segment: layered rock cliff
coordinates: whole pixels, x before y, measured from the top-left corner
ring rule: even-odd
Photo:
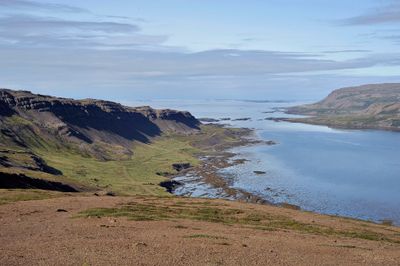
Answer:
[[[200,122],[188,112],[184,112],[172,110],[156,110],[147,106],[134,108],[121,105],[117,103],[106,101],[88,99],[84,100],[74,100],[34,94],[26,91],[16,91],[0,89],[0,119],[3,120],[7,117],[18,116],[32,123],[42,129],[66,137],[71,141],[82,141],[88,143],[92,143],[97,140],[111,142],[120,142],[125,140],[134,141],[148,142],[151,137],[157,136],[166,131],[173,131],[183,133],[192,133],[198,129]]]
[[[199,131],[200,122],[188,112],[169,110],[157,110],[147,106],[139,107],[129,107],[113,102],[89,99],[81,100],[67,99],[35,94],[27,91],[16,91],[5,89],[0,89],[0,154],[3,158],[0,163],[4,167],[9,166],[33,169],[48,169],[43,161],[31,151],[40,147],[51,147],[71,149],[79,153],[94,157],[101,160],[111,160],[124,158],[134,155],[134,142],[149,143],[155,137],[168,133],[191,134]]]

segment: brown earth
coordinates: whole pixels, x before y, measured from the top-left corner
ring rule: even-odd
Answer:
[[[0,205],[0,265],[399,265],[400,257],[400,229],[396,227],[380,225],[348,219],[320,215],[277,207],[219,200],[192,199],[173,197],[168,198],[130,197],[110,197],[80,196],[31,201],[22,201]],[[213,223],[210,217],[203,220],[188,218],[173,218],[172,212],[189,207],[192,212],[197,208],[217,208],[228,216],[233,213],[241,215],[251,214],[263,217],[275,217],[274,223],[269,224],[270,228],[257,226],[256,220],[234,220],[238,223],[222,222],[216,218]],[[127,205],[131,208],[142,206],[153,207],[150,212],[154,216],[156,211],[167,210],[172,216],[167,218],[144,221],[123,217],[105,217],[101,215],[83,215],[78,213],[94,208],[121,208]],[[379,237],[369,241],[361,232],[372,232]],[[288,218],[296,222],[284,223]],[[346,234],[341,232],[359,232]],[[321,228],[331,228],[326,231]]]

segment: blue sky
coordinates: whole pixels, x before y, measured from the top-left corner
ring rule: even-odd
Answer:
[[[247,0],[160,0],[156,1],[56,0],[39,1],[21,0],[0,0],[0,86],[75,98],[103,98],[122,101],[141,99],[170,98],[225,98],[317,100],[337,87],[380,82],[400,82],[400,2],[391,0],[339,0],[335,1],[317,0]]]

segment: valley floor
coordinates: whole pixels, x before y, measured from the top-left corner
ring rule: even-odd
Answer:
[[[133,197],[83,196],[70,196],[64,194],[51,199],[11,202],[0,205],[0,265],[399,265],[400,257],[400,228],[341,218],[321,215],[271,206],[218,200],[139,196]]]

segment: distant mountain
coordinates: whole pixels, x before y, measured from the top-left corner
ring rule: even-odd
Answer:
[[[147,106],[132,108],[113,102],[89,99],[81,100],[76,100],[33,94],[27,91],[16,91],[0,88],[0,171],[17,172],[32,171],[39,173],[47,173],[53,175],[62,175],[61,171],[47,165],[46,161],[39,153],[50,154],[46,159],[52,159],[55,153],[78,154],[83,158],[94,158],[99,161],[118,160],[124,160],[132,157],[135,152],[134,143],[148,143],[154,138],[164,134],[177,133],[184,135],[195,133],[199,131],[200,122],[188,112],[184,112],[172,110],[156,110]]]
[[[400,83],[392,83],[390,84],[373,84],[339,89],[334,91],[325,99],[317,103],[289,108],[287,113],[306,115],[312,117],[297,119],[288,119],[294,122],[301,122],[327,125],[335,127],[352,128],[366,128],[377,129],[400,130]]]

